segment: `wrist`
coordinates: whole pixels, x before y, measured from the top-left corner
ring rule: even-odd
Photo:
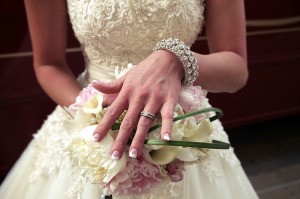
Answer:
[[[183,81],[185,76],[185,73],[183,65],[179,58],[173,53],[165,49],[160,49],[162,50],[157,50],[152,53],[157,56],[160,60],[162,57],[167,66],[174,69],[171,70],[175,70],[179,77],[181,81]]]
[[[193,53],[188,46],[187,46],[182,42],[181,42],[177,39],[168,38],[168,39],[162,41],[157,43],[153,50],[155,51],[160,50],[164,50],[168,51],[172,53],[179,59],[182,64],[184,71],[184,78],[182,82],[183,84],[188,86],[193,85],[193,84],[196,79],[198,75],[198,67],[197,62]]]

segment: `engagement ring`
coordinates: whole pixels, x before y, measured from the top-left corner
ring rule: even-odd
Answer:
[[[155,115],[151,113],[146,111],[142,111],[140,114],[140,116],[144,116],[152,120],[155,120]]]

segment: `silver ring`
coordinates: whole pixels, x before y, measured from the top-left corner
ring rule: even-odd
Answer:
[[[155,115],[151,113],[146,111],[142,111],[140,114],[140,116],[144,116],[152,120],[155,120]]]

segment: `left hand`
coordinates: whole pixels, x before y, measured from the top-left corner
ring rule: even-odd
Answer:
[[[119,159],[123,153],[129,139],[137,123],[137,129],[130,147],[129,155],[134,158],[140,153],[147,135],[148,131],[151,126],[153,121],[147,117],[139,116],[142,110],[153,114],[160,113],[162,117],[161,139],[168,141],[172,130],[174,109],[178,100],[179,94],[181,87],[181,81],[184,75],[184,71],[181,61],[172,53],[165,50],[159,50],[154,52],[149,56],[138,64],[122,77],[111,83],[106,83],[98,82],[93,84],[94,87],[105,94],[115,94],[116,98],[107,100],[103,99],[105,104],[110,105],[104,117],[98,125],[94,133],[95,140],[101,140],[111,128],[113,124],[125,110],[128,110],[122,122],[116,139],[112,148],[112,159]]]

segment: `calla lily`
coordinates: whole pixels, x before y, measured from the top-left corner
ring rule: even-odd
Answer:
[[[182,161],[189,162],[191,163],[199,160],[200,157],[206,157],[207,155],[207,150],[199,148],[183,148],[180,152],[176,157],[178,159]]]
[[[103,110],[102,104],[103,100],[103,99],[102,95],[98,94],[96,95],[95,95],[90,99],[83,105],[83,111],[86,113],[93,114],[97,114]]]
[[[151,151],[150,155],[153,161],[157,163],[156,164],[160,165],[164,165],[169,163],[173,161],[180,152],[182,149],[182,147],[178,146],[165,146],[157,150]]]
[[[189,135],[187,138],[185,133],[185,137],[181,140],[186,141],[193,141],[195,142],[208,141],[213,129],[211,123],[209,119],[204,119],[198,124],[196,128],[195,127],[190,129],[187,129],[188,133],[187,134]]]
[[[197,124],[196,120],[193,118],[187,118],[182,121],[181,122],[183,123],[184,135],[183,137],[192,137],[190,136],[194,135],[195,132],[193,130],[197,129],[195,128]]]
[[[189,161],[189,162],[198,160],[199,159],[198,152],[196,149],[190,148],[183,148],[180,152],[176,157],[178,159],[182,161]]]
[[[86,114],[84,111],[79,109],[78,111],[77,109],[75,116],[73,120],[66,120],[64,121],[64,125],[67,131],[70,132],[77,132],[81,130],[83,128],[91,124],[93,124],[92,120],[94,119],[94,116],[90,114]]]

